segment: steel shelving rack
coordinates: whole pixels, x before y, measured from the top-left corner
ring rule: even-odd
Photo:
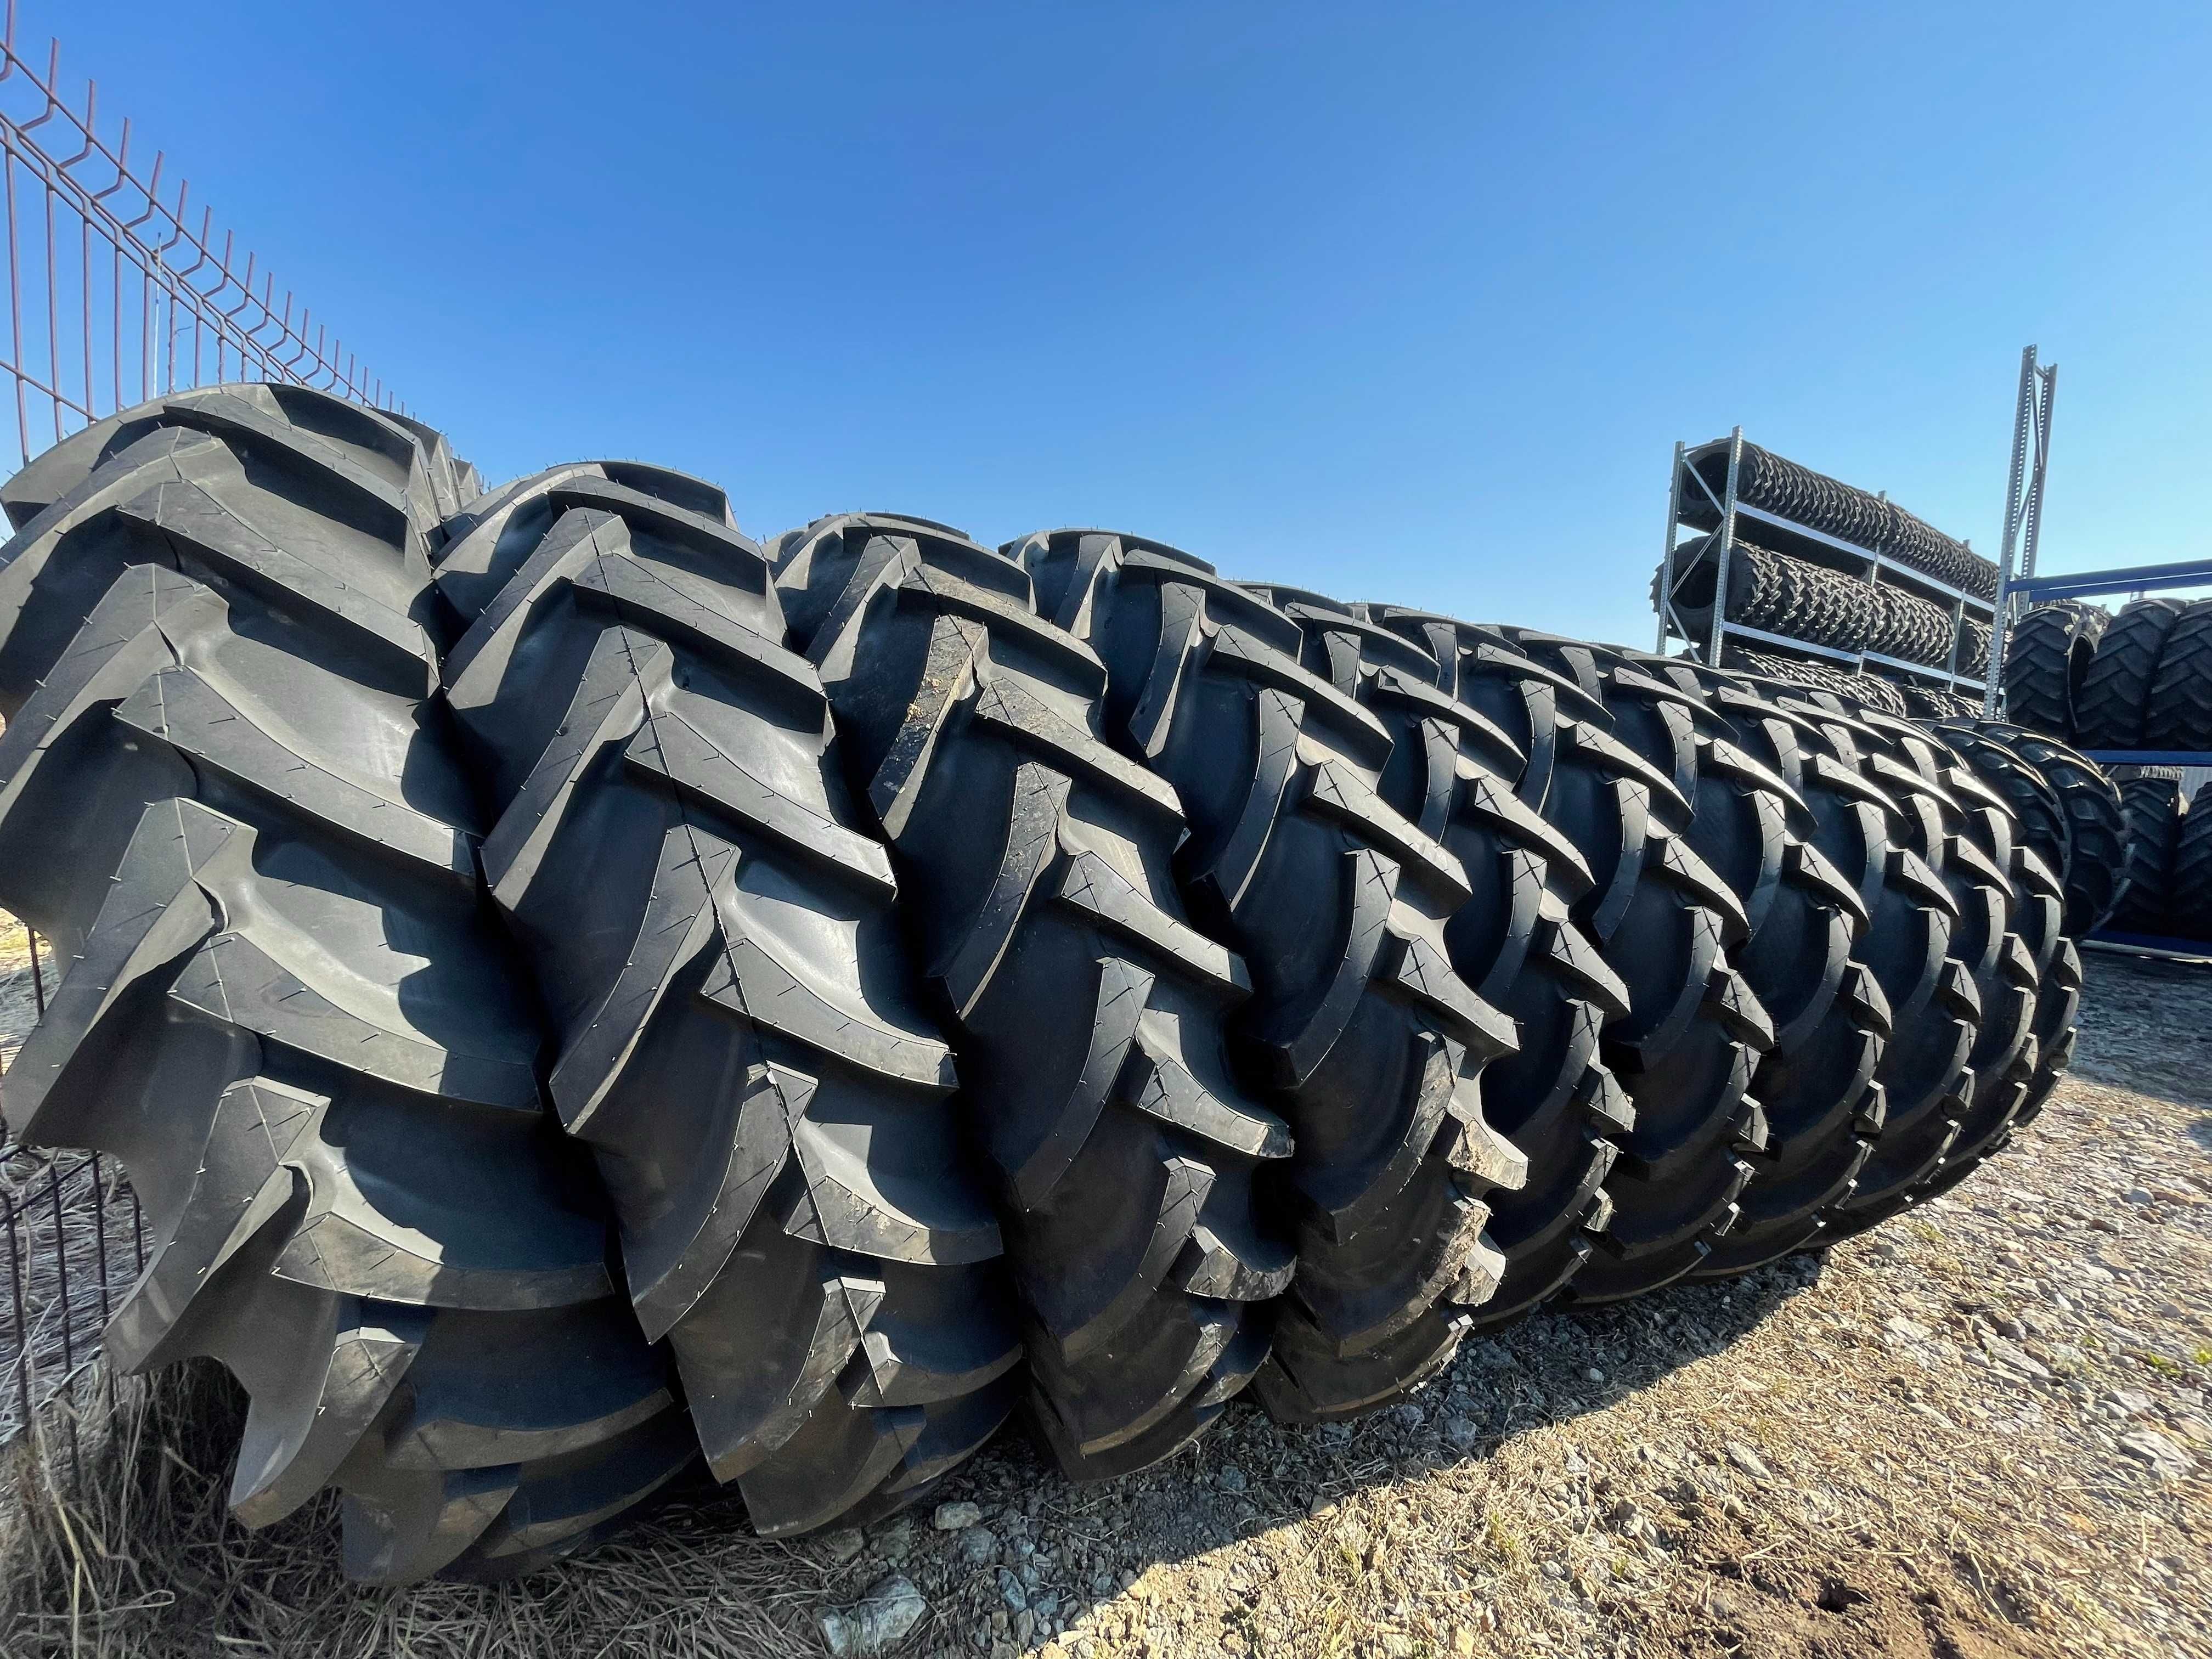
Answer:
[[[2036,570],[2040,515],[2049,453],[2057,365],[2039,365],[2036,345],[2023,349],[1997,597],[1986,678],[1984,714],[1995,714],[2010,628],[2021,614],[2039,601],[2142,594],[2212,585],[2212,558],[2041,576]],[[2126,951],[2148,951],[2202,959],[2212,957],[2212,942],[2099,928],[2084,943]],[[2159,766],[2212,769],[2212,752],[2156,749],[2083,750],[2100,766]],[[2020,550],[2019,573],[2014,569],[2016,540]]]
[[[1914,678],[1961,695],[1985,695],[1984,683],[1959,661],[1965,620],[1971,618],[1994,625],[1994,605],[1895,559],[1741,501],[1737,495],[1744,442],[1742,428],[1738,425],[1727,441],[1728,462],[1723,489],[1716,492],[1690,461],[1712,447],[1675,444],[1660,597],[1657,650],[1664,653],[1670,640],[1681,641],[1705,663],[1720,665],[1725,641],[1734,639],[1839,665],[1861,675],[1874,670]],[[1759,526],[1759,545],[1873,582],[1894,586],[1948,606],[1952,611],[1952,643],[1944,665],[1937,667],[1869,652],[1845,650],[1790,638],[1726,618],[1725,613],[1730,565],[1742,524]],[[1681,621],[1674,603],[1679,558],[1685,529],[1717,537],[1712,619],[1701,638]],[[1682,506],[1701,495],[1718,517],[1718,527],[1710,532],[1684,522]]]

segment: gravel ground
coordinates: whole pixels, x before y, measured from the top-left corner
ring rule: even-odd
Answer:
[[[11,1614],[30,1651],[486,1654],[805,1654],[884,1638],[897,1656],[1503,1655],[2212,1656],[2212,972],[2094,956],[2077,1071],[2024,1142],[1954,1194],[1865,1240],[1727,1285],[1684,1287],[1610,1315],[1539,1317],[1468,1350],[1416,1403],[1350,1428],[1285,1431],[1240,1404],[1219,1433],[1146,1475],[1100,1488],[1069,1488],[1015,1435],[949,1482],[939,1507],[858,1532],[779,1547],[741,1535],[726,1504],[678,1507],[623,1540],[519,1586],[361,1593],[336,1578],[322,1515],[249,1536],[220,1521],[220,1483],[165,1452],[156,1524],[86,1525],[96,1548],[40,1555]],[[136,1548],[97,1553],[121,1529]]]

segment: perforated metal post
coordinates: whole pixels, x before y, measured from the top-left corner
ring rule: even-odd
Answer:
[[[1716,669],[1723,665],[1723,644],[1735,531],[1743,440],[1740,424],[1732,429],[1716,562],[1716,590],[1705,662]]]
[[[2037,347],[2032,343],[2023,349],[2015,410],[2015,430],[2008,486],[1996,595],[1993,606],[1983,697],[1983,716],[1995,717],[2001,692],[2001,675],[2012,599],[2009,589],[2014,579],[2014,559],[2024,509],[2023,487],[2031,441],[2036,427]]]
[[[1661,577],[1658,629],[1655,652],[1663,655],[1671,630],[1681,632],[1674,608],[1676,546],[1679,532],[1682,474],[1686,465],[1686,445],[1679,440],[1675,446],[1670,482],[1668,517]]]

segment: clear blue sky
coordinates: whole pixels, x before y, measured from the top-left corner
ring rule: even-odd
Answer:
[[[2212,555],[2203,499],[2212,478],[2212,7],[1593,5],[1559,7],[364,5],[25,0],[19,41],[62,33],[65,76],[87,75],[292,287],[492,476],[601,453],[642,456],[717,478],[757,534],[832,509],[890,507],[960,524],[989,541],[1054,524],[1104,524],[1176,542],[1239,574],[1644,642],[1671,445],[1743,426],[1769,447],[1892,496],[1994,553],[2020,346],[2062,364],[2045,568]]]

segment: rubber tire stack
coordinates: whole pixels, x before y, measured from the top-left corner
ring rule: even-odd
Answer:
[[[1978,598],[1995,599],[1996,565],[1885,499],[1818,472],[1752,444],[1744,443],[1736,481],[1739,500],[1898,561]],[[1730,444],[1723,440],[1698,447],[1685,458],[1717,501],[1727,485]],[[1708,529],[1717,528],[1717,513],[1704,490],[1685,489],[1681,497],[1682,521]]]
[[[1814,688],[1286,588],[1244,588],[1164,544],[1103,531],[1047,531],[994,550],[927,520],[846,514],[754,543],[711,483],[635,462],[566,465],[485,494],[434,432],[312,392],[236,386],[161,398],[70,439],[0,490],[18,533],[0,556],[0,896],[70,963],[9,1082],[31,1139],[114,1151],[146,1204],[153,1263],[108,1334],[120,1366],[213,1354],[251,1396],[233,1503],[255,1525],[338,1490],[348,1571],[369,1580],[514,1575],[586,1544],[685,1482],[733,1486],[765,1534],[863,1522],[921,1498],[1018,1411],[1078,1480],[1143,1468],[1203,1433],[1243,1388],[1285,1421],[1345,1419],[1407,1395],[1448,1364],[1464,1334],[1559,1299],[1601,1304],[1829,1245],[1948,1188],[2027,1121],[2068,1055],[2080,970],[2061,921],[2111,897],[2069,877],[2118,854],[2095,768],[2014,727],[1919,728],[1869,702],[1875,682]]]
[[[1939,605],[1891,585],[1873,582],[1739,540],[1731,548],[1726,618],[1806,642],[1847,651],[1865,651],[1939,667],[1947,661],[1953,631],[1949,612]],[[1705,636],[1711,626],[1717,577],[1717,536],[1709,536],[1680,548],[1675,558],[1674,610],[1682,625],[1693,638]],[[1666,574],[1664,565],[1655,574],[1652,590],[1656,610]]]

